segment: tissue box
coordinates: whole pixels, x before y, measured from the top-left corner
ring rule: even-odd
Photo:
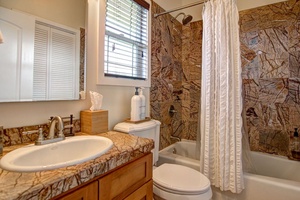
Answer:
[[[80,112],[81,124],[81,132],[87,133],[90,134],[94,134],[103,133],[108,131],[108,111],[106,110],[91,111],[89,110],[84,110]]]

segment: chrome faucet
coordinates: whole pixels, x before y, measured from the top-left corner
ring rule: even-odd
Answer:
[[[49,135],[47,139],[44,139],[43,136],[42,129],[39,129],[39,137],[37,141],[34,143],[37,145],[42,145],[56,142],[64,140],[65,138],[63,131],[64,127],[63,125],[63,121],[61,117],[60,116],[56,116],[52,118],[51,118],[49,131]],[[58,137],[54,138],[55,132],[55,127],[57,122],[58,126]]]
[[[65,137],[63,133],[64,126],[63,125],[63,121],[61,117],[60,116],[56,116],[52,118],[50,123],[49,134],[49,139],[53,139],[55,134],[55,129],[54,131],[56,123],[58,123],[58,129],[59,133],[58,134],[58,138],[62,138],[64,139]]]
[[[181,138],[176,136],[170,135],[170,139],[173,139],[178,141],[179,143],[181,140]]]

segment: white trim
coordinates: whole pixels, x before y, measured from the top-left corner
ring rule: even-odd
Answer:
[[[104,51],[105,29],[105,14],[106,0],[99,0],[99,15],[98,42],[98,56],[97,79],[97,85],[104,85],[125,86],[129,86],[150,87],[151,85],[151,1],[149,0],[144,0],[146,1],[150,4],[150,8],[148,14],[148,78],[145,80],[134,80],[122,78],[109,77],[105,77],[104,74]]]

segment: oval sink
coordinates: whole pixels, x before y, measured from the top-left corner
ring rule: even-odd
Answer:
[[[81,163],[95,158],[100,156],[108,151],[112,147],[113,143],[110,139],[104,137],[98,136],[76,136],[74,137],[69,137],[62,141],[54,143],[39,146],[35,145],[29,145],[15,150],[5,155],[0,161],[0,167],[4,169],[9,171],[24,172],[34,172],[55,169],[59,168],[73,165]]]

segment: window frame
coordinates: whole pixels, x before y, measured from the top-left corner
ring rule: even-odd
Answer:
[[[97,85],[103,85],[124,86],[150,87],[151,85],[151,1],[149,0],[145,0],[150,6],[148,13],[148,67],[147,71],[148,71],[146,80],[131,79],[119,77],[115,77],[105,76],[104,68],[105,36],[105,32],[106,8],[106,0],[100,0],[99,3],[98,34],[98,41],[99,46],[98,53],[98,62],[97,81]]]

